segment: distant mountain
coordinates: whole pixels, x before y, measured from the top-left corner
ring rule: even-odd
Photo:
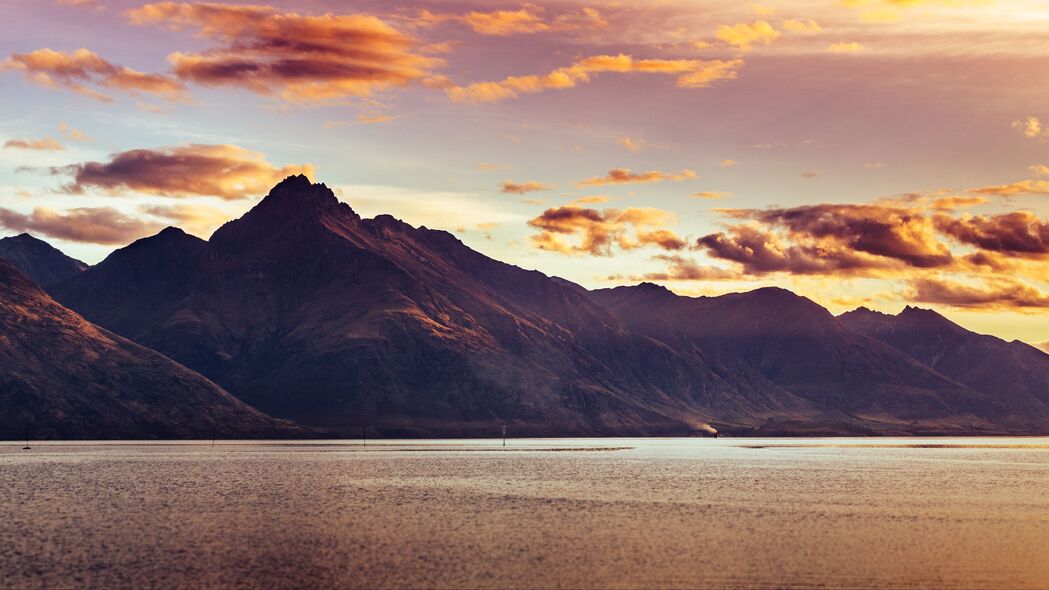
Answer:
[[[841,322],[855,332],[880,340],[907,354],[916,360],[955,380],[987,395],[1007,406],[1012,411],[1030,413],[1045,413],[1049,405],[1049,354],[1023,342],[1017,341],[1008,342],[996,337],[974,333],[963,328],[933,311],[908,306],[898,315],[890,315],[873,311],[862,307],[839,316]]]
[[[28,433],[32,438],[95,439],[122,438],[188,438],[288,436],[302,431],[268,417],[242,403],[205,378],[159,354],[101,329],[54,301],[7,261],[0,260],[0,423],[0,440],[19,439]]]
[[[493,435],[505,423],[517,434],[685,434],[704,430],[708,421],[727,428],[753,428],[775,415],[809,416],[812,405],[735,362],[722,363],[690,351],[685,354],[625,327],[577,285],[496,261],[471,250],[447,232],[413,227],[386,215],[364,220],[326,188],[299,176],[284,180],[246,215],[223,226],[206,242],[171,228],[117,251],[96,266],[54,288],[57,298],[94,322],[166,354],[216,381],[241,399],[270,414],[325,428],[333,434],[355,434],[365,424],[390,435]]]
[[[47,286],[69,278],[78,274],[87,268],[87,264],[66,255],[46,242],[24,233],[17,236],[0,239],[0,257],[6,260],[39,285]]]
[[[969,429],[1002,415],[1003,409],[995,400],[933,370],[891,346],[850,330],[823,308],[808,299],[779,288],[767,288],[715,297],[682,297],[652,283],[594,291],[591,297],[615,313],[626,325],[678,350],[692,350],[730,357],[759,371],[766,379],[811,402],[830,416],[874,431],[909,430]]]

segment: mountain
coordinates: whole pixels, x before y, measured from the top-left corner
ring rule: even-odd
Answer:
[[[332,435],[356,434],[365,425],[389,435],[493,435],[506,423],[515,434],[685,434],[708,429],[708,422],[724,428],[753,428],[775,415],[805,417],[816,411],[811,404],[734,361],[711,359],[697,351],[681,352],[624,326],[576,284],[498,262],[468,248],[448,232],[413,227],[386,215],[364,220],[323,185],[299,176],[285,179],[243,217],[225,224],[206,242],[170,228],[117,251],[101,263],[53,288],[56,298],[97,324],[159,351],[214,380],[242,400],[270,414],[326,429]]]
[[[268,417],[242,403],[205,378],[159,354],[98,327],[58,304],[7,261],[0,260],[0,409],[0,440],[18,439],[27,434],[34,438],[91,439],[128,438],[191,438],[288,436],[302,431]]]
[[[86,264],[66,255],[46,242],[38,239],[26,233],[17,236],[0,239],[0,256],[26,275],[35,283],[45,287],[69,278],[78,274],[87,268]]]
[[[730,357],[759,371],[765,378],[812,403],[829,415],[877,431],[926,431],[979,428],[986,418],[997,419],[1004,411],[995,400],[941,374],[891,346],[850,330],[827,310],[808,299],[779,288],[767,288],[715,297],[684,297],[652,284],[593,291],[590,297],[614,312],[627,326],[680,350],[691,350]]]
[[[933,311],[908,306],[897,315],[879,313],[862,307],[839,316],[840,321],[853,331],[879,340],[907,354],[916,360],[957,381],[998,400],[1012,411],[1030,414],[1045,414],[1049,408],[1049,354],[1020,341],[1009,342],[993,336],[978,334],[965,329]]]

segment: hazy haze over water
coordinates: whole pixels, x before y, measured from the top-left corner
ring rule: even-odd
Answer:
[[[694,586],[833,587],[1049,587],[1049,439],[878,439],[638,439],[510,440],[505,450],[495,441],[369,441],[366,450],[359,441],[223,443],[35,443],[31,452],[14,443],[0,444],[0,587],[84,586],[241,587],[611,587]]]

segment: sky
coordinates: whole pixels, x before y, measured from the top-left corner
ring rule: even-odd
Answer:
[[[116,249],[173,224],[205,239],[223,222],[247,212],[281,177],[301,173],[327,185],[364,217],[389,213],[412,224],[452,231],[467,245],[500,260],[598,288],[652,281],[685,295],[714,295],[774,285],[793,290],[839,313],[861,306],[893,314],[907,305],[932,308],[971,330],[1034,343],[1049,341],[1049,4],[1042,0],[814,0],[743,2],[722,0],[611,2],[323,1],[248,3],[3,0],[0,7],[5,29],[0,52],[0,237],[28,232],[91,264]]]

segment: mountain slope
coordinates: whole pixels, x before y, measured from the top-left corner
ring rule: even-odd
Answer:
[[[9,263],[0,259],[0,409],[0,440],[19,439],[28,432],[33,438],[190,438],[285,436],[299,431],[243,404],[206,379],[161,355],[99,328],[54,301]]]
[[[972,333],[933,311],[908,306],[898,315],[889,315],[862,308],[840,315],[839,320],[851,330],[886,343],[943,374],[999,401],[1014,411],[1045,413],[1049,405],[1049,354],[1020,341],[1008,342],[996,337]]]
[[[22,272],[38,285],[47,286],[75,276],[87,268],[86,264],[68,256],[49,244],[28,234],[24,233],[17,236],[0,239],[0,256]]]
[[[304,177],[290,177],[244,216],[223,226],[206,242],[170,229],[118,251],[97,266],[55,288],[57,298],[95,322],[164,353],[211,378],[243,400],[267,412],[348,435],[366,424],[390,434],[491,434],[507,422],[513,432],[539,434],[681,434],[703,429],[706,422],[753,427],[775,414],[808,415],[811,405],[756,374],[737,377],[736,371],[693,353],[683,354],[623,326],[576,285],[495,261],[469,249],[447,232],[412,227],[386,215],[363,220],[322,185],[313,185]]]
[[[809,300],[782,289],[767,288],[715,297],[682,297],[653,284],[593,291],[591,297],[611,310],[630,327],[679,349],[695,349],[729,356],[757,369],[765,378],[810,401],[827,412],[874,423],[899,424],[923,423],[932,428],[953,427],[979,421],[971,416],[994,417],[1001,414],[1001,408],[990,399],[934,371],[885,344],[850,331],[823,308]]]

